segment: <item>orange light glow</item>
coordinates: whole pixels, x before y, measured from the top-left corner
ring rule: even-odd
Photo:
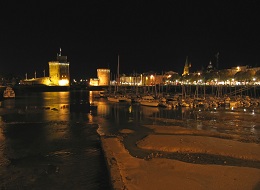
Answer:
[[[61,79],[63,80],[59,80],[59,86],[68,86],[69,82],[67,79]]]

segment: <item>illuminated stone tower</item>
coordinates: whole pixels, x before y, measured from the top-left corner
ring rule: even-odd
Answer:
[[[186,57],[186,60],[183,72],[182,76],[190,74],[189,73],[189,69],[191,66],[190,62],[189,64],[188,61],[188,57]]]
[[[108,86],[110,83],[110,69],[97,69],[97,75],[99,82],[99,86]]]
[[[59,54],[57,54],[57,60],[55,61],[50,61],[49,64],[49,71],[50,85],[57,86],[69,86],[70,84],[69,66],[69,62],[67,62],[67,56],[62,56],[61,53],[61,47],[60,50]]]

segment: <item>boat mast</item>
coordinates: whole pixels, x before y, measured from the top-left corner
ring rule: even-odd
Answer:
[[[120,87],[118,87],[120,83],[119,69],[119,53],[118,55],[118,59],[117,72],[117,87],[116,91],[118,91],[118,88]]]

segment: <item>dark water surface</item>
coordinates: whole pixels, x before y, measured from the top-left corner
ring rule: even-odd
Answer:
[[[45,92],[41,93],[32,93],[18,96],[15,100],[5,100],[1,102],[0,113],[0,189],[110,189],[109,178],[100,144],[99,137],[97,133],[98,125],[92,121],[92,116],[90,112],[88,92]]]
[[[136,104],[120,103],[112,103],[103,98],[97,99],[93,97],[99,92],[81,90],[83,91],[57,92],[42,92],[22,94],[18,94],[16,99],[6,100],[0,102],[0,189],[111,189],[109,181],[109,177],[101,147],[98,134],[115,135],[122,129],[131,129],[137,132],[145,129],[142,124],[176,125],[197,130],[201,130],[217,132],[223,134],[235,135],[247,142],[254,142],[259,143],[260,131],[260,113],[259,108],[252,108],[232,110],[224,108],[210,109],[204,110],[200,108],[193,109],[187,108],[182,108],[172,109],[147,107]]]

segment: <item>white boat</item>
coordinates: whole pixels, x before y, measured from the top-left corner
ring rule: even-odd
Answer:
[[[14,90],[10,87],[6,87],[6,88],[3,93],[3,98],[15,98],[15,94]]]
[[[160,102],[160,101],[156,99],[152,96],[148,96],[150,95],[146,96],[143,96],[140,101],[140,104],[143,105],[147,106],[158,107]]]
[[[130,100],[126,97],[121,95],[111,95],[107,97],[108,101],[115,102],[127,102]]]

